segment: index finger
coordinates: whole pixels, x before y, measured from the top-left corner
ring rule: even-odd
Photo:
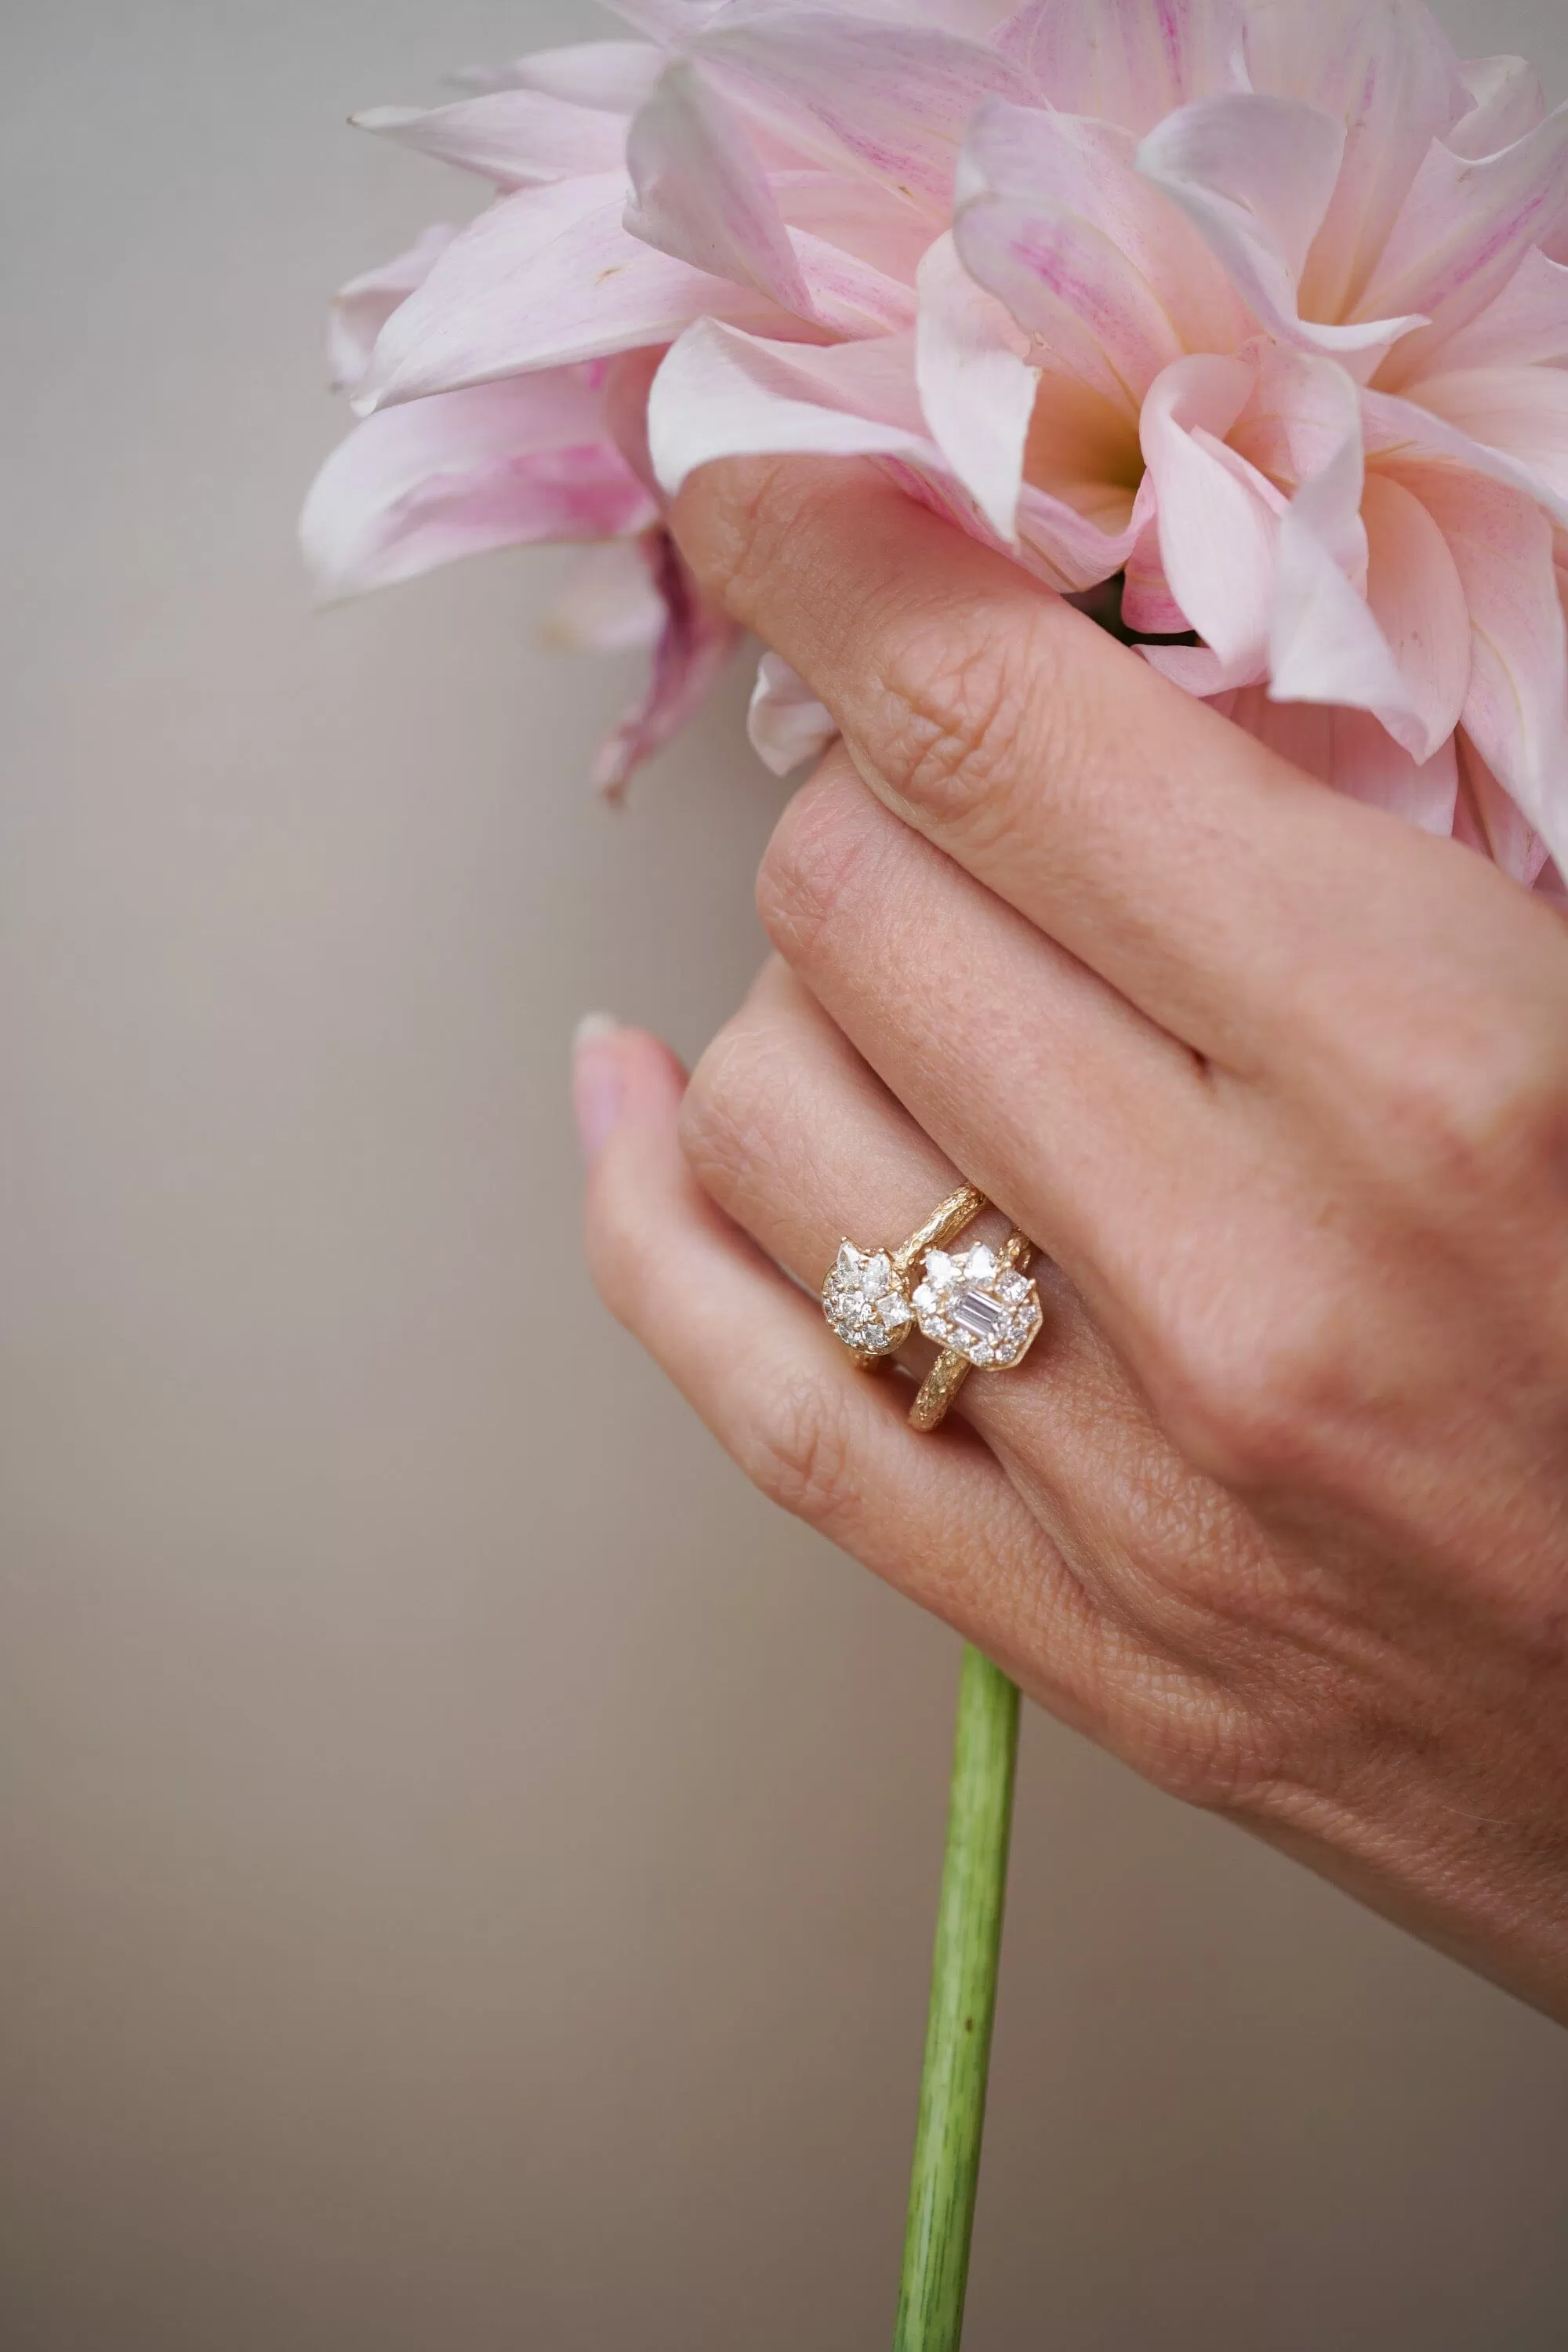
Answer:
[[[1359,991],[1429,985],[1476,890],[1505,887],[1479,858],[1329,790],[1169,682],[1057,595],[907,497],[877,467],[829,460],[747,458],[717,461],[691,476],[674,505],[675,533],[706,592],[792,664],[837,719],[859,772],[879,798],[1164,1026],[1205,1055],[1240,1072],[1273,1058],[1276,1041],[1295,1033],[1328,968]]]

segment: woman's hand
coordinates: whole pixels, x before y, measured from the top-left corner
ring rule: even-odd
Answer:
[[[867,471],[763,462],[710,467],[684,493],[675,521],[708,592],[792,662],[840,723],[845,746],[789,807],[763,866],[760,904],[778,957],[686,1086],[661,1047],[632,1031],[595,1034],[579,1054],[579,1100],[591,1149],[588,1243],[603,1291],[758,1485],[983,1647],[1034,1696],[1180,1797],[1228,1812],[1472,1965],[1568,2019],[1568,925],[1470,852],[1331,793],[1173,688],[1084,619]],[[1047,1328],[1023,1369],[973,1376],[940,1436],[907,1428],[908,1384],[858,1373],[810,1297],[842,1237],[893,1244],[956,1180],[971,1178],[1040,1246]]]

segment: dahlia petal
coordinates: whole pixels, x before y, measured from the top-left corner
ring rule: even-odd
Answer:
[[[1559,526],[1568,530],[1568,501],[1554,491],[1549,482],[1515,457],[1486,444],[1423,404],[1370,390],[1362,394],[1363,427],[1367,455],[1382,467],[1430,463],[1457,467],[1512,487],[1537,501]],[[1418,387],[1424,403],[1427,386]]]
[[[626,183],[616,173],[521,191],[499,200],[456,237],[416,292],[394,312],[379,338],[356,405],[364,413],[380,405],[670,340],[696,317],[714,315],[787,327],[780,313],[753,292],[716,279],[630,237],[622,225]]]
[[[1121,617],[1128,630],[1151,635],[1181,635],[1192,625],[1172,593],[1160,555],[1158,520],[1155,513],[1140,531],[1125,567]]]
[[[1330,115],[1346,130],[1344,152],[1327,208],[1301,276],[1300,308],[1313,319],[1342,319],[1362,292],[1434,138],[1445,133],[1468,100],[1454,49],[1420,0],[1255,0],[1247,12],[1247,57],[1252,85],[1259,93],[1299,100]]]
[[[696,40],[695,52],[743,77],[753,105],[813,152],[837,163],[848,157],[861,170],[945,213],[951,198],[958,148],[967,119],[987,96],[1031,97],[1029,77],[994,48],[931,26],[858,17],[807,6],[722,22]]]
[[[519,89],[489,92],[428,109],[382,107],[352,117],[354,126],[476,173],[501,188],[513,189],[616,170],[625,159],[626,119],[534,90]]]
[[[1235,723],[1321,782],[1351,797],[1381,808],[1441,837],[1453,830],[1458,783],[1456,740],[1447,738],[1430,761],[1420,763],[1396,743],[1373,715],[1364,710],[1277,701],[1262,687],[1252,687],[1226,698],[1221,706]]]
[[[1241,0],[1026,0],[997,34],[997,46],[1029,72],[1053,107],[1063,113],[1107,120],[1141,137],[1167,115],[1201,97],[1226,89],[1246,88],[1241,49],[1245,12]]]
[[[1423,312],[1427,322],[1394,353],[1381,379],[1389,389],[1402,389],[1430,371],[1444,342],[1488,307],[1503,289],[1531,247],[1559,224],[1568,205],[1568,107],[1563,107],[1511,147],[1477,161],[1456,153],[1440,141],[1434,143],[1400,212],[1357,311],[1365,320],[1394,311]]]
[[[1495,153],[1530,134],[1545,119],[1548,105],[1540,76],[1526,59],[1510,55],[1467,61],[1460,71],[1470,104],[1457,122],[1442,135],[1452,152],[1473,160]]]
[[[915,394],[912,337],[892,338],[821,347],[760,340],[711,319],[703,319],[680,337],[660,367],[648,401],[649,446],[658,482],[671,498],[697,467],[723,457],[782,454],[900,457],[921,471],[948,471],[921,415]]]
[[[1158,504],[1161,560],[1173,598],[1215,656],[1219,681],[1203,691],[1248,683],[1264,670],[1281,500],[1261,475],[1224,447],[1224,438],[1254,391],[1254,370],[1242,360],[1198,355],[1179,361],[1161,376],[1143,404],[1142,443]],[[1199,668],[1194,662],[1159,659],[1153,665],[1174,676]],[[1177,649],[1152,649],[1151,655],[1188,652]]]
[[[300,523],[302,551],[324,602],[414,577],[459,557],[514,543],[614,537],[643,528],[652,520],[652,502],[603,430],[592,388],[578,369],[446,394],[384,412],[365,420],[329,456],[309,494]]]
[[[1061,365],[1134,408],[1155,373],[1188,348],[1233,349],[1252,329],[1224,273],[1189,222],[1136,172],[1133,137],[1117,126],[992,100],[978,110],[967,133],[955,193],[959,245],[968,268],[1048,344]]]
[[[1500,295],[1468,324],[1443,343],[1437,373],[1463,372],[1475,367],[1552,366],[1568,368],[1568,267],[1533,247]]]
[[[758,165],[742,127],[698,64],[681,59],[668,68],[632,125],[626,154],[634,191],[624,219],[630,235],[697,269],[756,289],[786,310],[806,316],[809,302],[793,246],[765,172]]]
[[[1444,538],[1463,592],[1473,641],[1461,723],[1478,752],[1527,818],[1560,856],[1568,849],[1568,630],[1558,592],[1551,524],[1532,501],[1515,490],[1472,475],[1425,467],[1403,477]]]
[[[781,778],[822,755],[838,734],[837,723],[795,671],[772,650],[763,653],[748,711],[748,736],[753,749],[771,773]]]
[[[1547,846],[1488,765],[1476,745],[1462,734],[1458,739],[1460,785],[1454,828],[1455,837],[1471,845],[1527,887],[1544,884],[1550,895],[1563,896],[1562,884]]]
[[[1298,281],[1335,191],[1345,143],[1344,126],[1326,114],[1293,100],[1251,95],[1227,95],[1200,101],[1170,117],[1144,140],[1137,153],[1137,169],[1186,214],[1225,268],[1237,292],[1260,322],[1287,343],[1344,356],[1362,353],[1379,356],[1418,320],[1382,318],[1364,323],[1330,325],[1300,318]]]
[[[642,540],[626,539],[590,547],[580,555],[547,611],[542,633],[543,642],[556,650],[601,654],[653,647],[663,627],[665,607],[650,572]]]
[[[621,798],[633,774],[678,734],[703,704],[736,648],[743,632],[704,601],[668,531],[651,530],[642,541],[651,576],[664,606],[664,623],[653,653],[645,690],[603,744],[593,770],[593,783],[611,800]]]
[[[1484,446],[1517,462],[1543,501],[1568,508],[1568,373],[1552,367],[1480,367],[1435,375],[1412,387],[1413,399],[1426,411]]]
[[[1017,547],[1009,551],[1047,585],[1063,594],[1078,594],[1102,584],[1124,568],[1137,541],[1137,517],[1124,520],[1113,511],[1100,515],[1086,513],[1065,499],[1026,480],[1017,507]]]
[[[531,53],[499,65],[465,69],[449,77],[451,84],[477,93],[510,89],[535,89],[578,105],[630,116],[649,94],[667,61],[663,48],[648,41],[605,40],[573,44]]]
[[[454,226],[438,225],[424,230],[412,247],[390,262],[343,285],[331,305],[327,352],[331,390],[342,392],[353,390],[363,379],[376,339],[393,311],[423,283],[434,264],[459,232]]]
[[[1429,509],[1391,476],[1373,473],[1366,481],[1361,507],[1369,543],[1367,605],[1393,655],[1405,691],[1405,703],[1421,730],[1407,746],[1419,762],[1429,759],[1457,726],[1465,705],[1471,664],[1471,618],[1461,577],[1444,534]]]
[[[1003,305],[973,281],[959,262],[951,235],[933,243],[921,268],[915,373],[921,406],[931,436],[998,538],[1010,543],[1016,538],[1016,511],[1023,478],[1024,457],[1039,373],[1026,360],[1027,342]]]

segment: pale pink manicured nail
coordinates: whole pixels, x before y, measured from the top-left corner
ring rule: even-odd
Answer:
[[[573,1097],[579,1138],[584,1159],[591,1163],[607,1139],[619,1117],[625,1089],[619,1055],[608,1048],[622,1026],[611,1015],[591,1013],[579,1022],[573,1041]]]

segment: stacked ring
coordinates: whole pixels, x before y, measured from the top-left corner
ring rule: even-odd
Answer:
[[[982,1244],[955,1255],[949,1247],[989,1204],[975,1187],[965,1185],[946,1198],[899,1248],[863,1250],[846,1238],[822,1286],[823,1308],[829,1326],[863,1368],[874,1368],[892,1356],[917,1328],[940,1351],[910,1409],[910,1424],[923,1433],[938,1426],[972,1369],[1007,1370],[1021,1363],[1042,1326],[1037,1286],[1027,1273],[1033,1245],[1016,1229],[998,1251]],[[921,1278],[911,1290],[910,1276],[923,1259]]]

